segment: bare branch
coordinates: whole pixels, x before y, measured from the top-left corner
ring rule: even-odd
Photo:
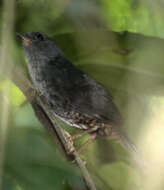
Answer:
[[[75,160],[77,165],[80,169],[87,187],[87,189],[92,190],[96,190],[96,187],[87,169],[85,164],[80,157],[80,156],[73,145],[73,143],[68,136],[62,127],[57,123],[56,119],[53,114],[40,96],[33,96],[33,92],[35,91],[31,83],[25,76],[26,76],[23,71],[18,68],[16,68],[13,73],[12,78],[12,80],[24,94],[27,98],[28,100],[31,104],[34,110],[36,115],[39,120],[48,131],[50,133],[57,145],[59,145],[60,149],[63,153],[64,152],[67,159]]]

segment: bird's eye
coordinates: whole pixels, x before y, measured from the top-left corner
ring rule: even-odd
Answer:
[[[44,40],[44,38],[42,34],[38,33],[35,35],[35,39],[38,40]]]

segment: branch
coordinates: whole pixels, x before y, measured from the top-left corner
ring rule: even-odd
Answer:
[[[35,112],[36,116],[43,125],[48,131],[51,135],[56,144],[58,145],[67,158],[67,159],[76,161],[76,163],[80,169],[83,176],[83,178],[87,186],[87,189],[92,190],[96,190],[95,184],[94,183],[85,165],[85,164],[80,157],[80,156],[73,145],[73,143],[68,136],[62,127],[57,123],[56,119],[53,114],[49,109],[47,105],[45,104],[44,99],[39,96],[34,96],[34,91],[33,87],[31,83],[25,76],[26,76],[23,71],[18,68],[16,68],[13,73],[12,78],[12,80],[24,94],[27,98],[28,100],[31,104]]]

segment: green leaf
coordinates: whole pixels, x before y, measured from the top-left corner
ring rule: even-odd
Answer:
[[[140,179],[141,180],[139,176],[135,170],[131,168],[126,164],[122,162],[118,162],[111,164],[107,164],[100,168],[100,172],[101,176],[109,186],[110,186],[114,189],[120,190],[133,189],[137,187],[139,187],[140,183]]]
[[[23,190],[26,189],[33,189],[37,190],[42,189],[50,189],[63,190],[67,187],[69,190],[69,183],[76,186],[84,186],[82,179],[75,165],[70,165],[64,158],[57,150],[57,148],[52,140],[49,135],[39,131],[40,130],[35,130],[31,128],[15,128],[15,127],[9,130],[7,143],[6,147],[5,158],[4,172],[4,176],[11,176],[6,180],[9,184],[13,181],[15,182],[16,186],[20,186]],[[3,178],[4,184],[6,186],[5,178]]]

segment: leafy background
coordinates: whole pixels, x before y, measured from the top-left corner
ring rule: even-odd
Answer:
[[[27,63],[24,57],[20,42],[16,39],[15,32],[21,32],[38,31],[43,32],[54,38],[69,59],[92,77],[98,81],[107,88],[114,97],[115,101],[119,108],[125,119],[125,123],[124,127],[128,134],[140,148],[152,158],[157,157],[162,158],[163,134],[162,128],[163,124],[164,103],[163,98],[164,68],[163,64],[164,56],[163,52],[164,48],[164,23],[163,18],[164,0],[158,0],[154,1],[148,0],[143,1],[137,0],[82,0],[56,0],[52,1],[48,0],[21,0],[13,1],[6,0],[0,3],[1,54],[0,89],[0,106],[1,110],[0,114],[1,138],[0,144],[1,159],[0,163],[1,169],[0,175],[1,179],[1,187],[5,190],[28,190],[53,189],[57,190],[86,189],[79,170],[74,164],[65,160],[51,138],[40,123],[36,119],[32,109],[21,92],[12,82],[7,79],[5,74],[8,70],[12,71],[16,65],[23,68],[27,73]],[[130,155],[117,144],[109,139],[98,138],[82,155],[82,158],[86,160],[90,172],[98,188],[102,190],[113,189],[113,190],[136,189],[163,189],[163,177],[161,177],[164,164],[157,159],[157,166],[162,170],[151,169],[148,175],[144,178],[131,162]],[[78,129],[72,129],[68,126],[62,123],[63,127],[72,134],[79,132]],[[77,148],[86,141],[88,137],[87,136],[80,139],[75,142]],[[12,62],[13,65],[11,69],[5,67],[8,62]],[[11,4],[13,5],[13,12],[10,12]],[[158,131],[158,135],[154,135],[154,131]]]

